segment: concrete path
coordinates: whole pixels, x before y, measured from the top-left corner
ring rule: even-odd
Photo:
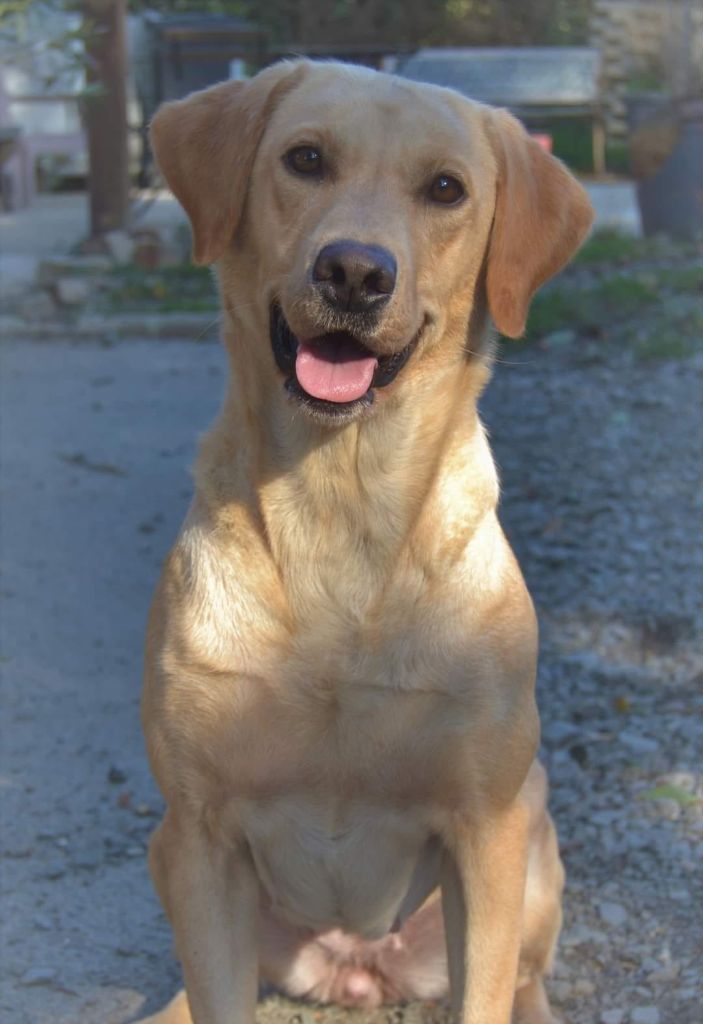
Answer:
[[[192,491],[188,472],[198,433],[211,421],[223,389],[224,356],[219,346],[208,342],[122,342],[113,346],[56,340],[0,346],[2,501],[0,616],[1,731],[0,740],[1,1021],[11,1024],[124,1024],[164,1001],[179,984],[170,937],[147,876],[146,845],[162,808],[145,761],[138,712],[144,623],[160,564],[180,525]],[[638,365],[619,346],[603,343],[598,359],[584,358],[580,340],[572,346],[506,352],[483,406],[504,480],[503,514],[542,617],[541,710],[555,812],[567,866],[566,927],[551,988],[562,1016],[572,1024],[607,1020],[698,1024],[703,994],[696,952],[703,948],[700,913],[701,805],[680,788],[703,795],[700,771],[700,546],[697,542],[701,479],[698,405],[703,369],[702,357]],[[289,1024],[299,1010],[280,1000],[260,1009],[259,1024]],[[665,800],[659,811],[641,795],[663,781],[692,805]],[[356,1019],[358,1024],[384,1024],[404,1017],[386,1009]],[[349,1024],[347,1015],[332,1009],[314,1017],[322,1024]],[[411,1008],[405,1024],[433,1023]]]
[[[40,195],[32,206],[12,213],[0,213],[0,298],[6,298],[25,288],[33,282],[39,261],[46,257],[66,254],[88,234],[89,224],[88,198],[85,193],[56,193]],[[146,227],[160,227],[175,226],[186,223],[185,215],[170,193],[163,191],[156,193],[148,193],[134,205],[134,223]]]
[[[218,344],[182,342],[121,344],[115,347],[57,342],[14,344],[5,340],[0,350],[2,423],[0,450],[3,513],[0,549],[4,571],[0,588],[0,672],[2,679],[0,796],[2,937],[0,1019],[10,1024],[119,1024],[135,1016],[148,995],[154,1007],[175,989],[177,977],[170,940],[147,877],[146,844],[161,808],[147,770],[138,715],[143,634],[149,601],[163,557],[185,513],[191,490],[188,472],[198,432],[207,425],[218,405],[224,360]]]

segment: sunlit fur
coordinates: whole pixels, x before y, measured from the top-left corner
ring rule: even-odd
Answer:
[[[217,262],[230,373],[223,409],[199,449],[193,506],[164,569],[149,622],[143,714],[151,765],[169,807],[149,852],[153,879],[173,926],[195,1024],[252,1024],[259,973],[296,995],[364,1006],[445,992],[447,967],[437,886],[441,881],[453,1006],[468,1024],[551,1023],[543,982],[559,928],[562,871],[546,802],[545,774],[534,760],[539,730],[534,698],[536,627],[531,601],[496,516],[498,480],[476,404],[490,369],[489,316],[505,333],[521,333],[532,291],[566,261],[586,232],[591,212],[582,188],[507,115],[469,102],[453,93],[338,64],[295,62],[268,69],[250,83],[228,83],[161,109],[152,128],[157,159],[192,221],[196,259]],[[313,337],[324,329],[308,273],[319,248],[339,237],[385,246],[398,262],[397,288],[364,344],[380,355],[401,351],[424,322],[421,340],[407,364],[362,417],[340,427],[318,422],[288,396],[269,339],[269,308],[277,301],[297,337]],[[297,143],[321,147],[330,174],[317,183],[294,176],[280,157]],[[462,178],[467,201],[446,209],[427,200],[427,183],[441,171]],[[183,995],[153,1020],[165,1024],[191,1020]]]

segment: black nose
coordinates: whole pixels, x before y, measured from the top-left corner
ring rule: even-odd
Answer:
[[[386,302],[395,288],[397,269],[395,258],[389,251],[380,246],[363,244],[349,240],[339,240],[327,245],[319,252],[312,271],[313,281],[328,303],[338,309],[353,312],[368,312]]]

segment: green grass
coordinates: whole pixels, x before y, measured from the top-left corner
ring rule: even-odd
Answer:
[[[577,338],[598,339],[629,348],[637,360],[644,363],[670,359],[682,359],[701,349],[703,341],[703,252],[700,242],[678,243],[664,237],[641,239],[609,230],[594,234],[575,259],[573,269],[567,269],[558,282],[549,286],[534,298],[525,339],[530,342],[548,338],[550,344],[569,343]]]
[[[657,301],[660,292],[652,281],[625,275],[617,275],[606,278],[591,287],[579,288],[575,286],[557,285],[537,295],[533,303],[528,323],[527,335],[528,341],[539,338],[561,329],[567,328],[587,334],[599,334],[606,324],[625,319],[636,314],[645,307]]]
[[[185,264],[148,271],[135,267],[118,268],[111,276],[106,302],[113,311],[128,311],[141,310],[155,312],[205,312],[216,311],[218,307],[217,292],[211,271],[206,267]]]
[[[575,264],[590,265],[604,263],[625,263],[645,258],[651,254],[652,246],[651,240],[628,235],[614,229],[604,229],[592,235],[579,252],[574,260]]]
[[[632,316],[639,312],[642,307],[656,301],[659,296],[659,289],[652,279],[645,280],[640,277],[634,276],[621,275],[607,278],[598,284],[591,292],[594,301],[600,304],[607,315],[621,318]]]
[[[688,294],[703,294],[703,265],[697,265],[664,269],[660,272],[659,279],[662,283],[679,293]]]
[[[701,245],[695,241],[674,241],[665,235],[659,235],[646,238],[632,236],[614,229],[602,229],[591,236],[575,257],[573,264],[577,266],[592,266],[612,264],[627,265],[660,257],[680,261],[688,261],[693,265],[673,267],[669,270],[658,271],[664,281],[668,273],[673,281],[688,279],[690,283],[684,289],[690,291],[698,291],[703,272],[701,268]]]
[[[634,347],[634,354],[640,362],[649,363],[675,359],[683,359],[693,354],[698,347],[694,338],[661,325],[659,329],[651,332],[648,336],[635,342]]]

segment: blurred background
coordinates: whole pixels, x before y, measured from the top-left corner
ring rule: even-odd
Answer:
[[[564,160],[588,190],[597,212],[594,232],[569,268],[536,296],[524,339],[500,344],[496,373],[481,405],[503,480],[502,518],[538,607],[542,636],[539,690],[545,759],[568,878],[564,932],[549,992],[568,1024],[700,1024],[703,1001],[703,732],[703,422],[703,0],[298,0],[142,3],[137,0],[0,0],[0,559],[0,749],[1,1017],[13,1024],[125,1024],[162,1003],[180,983],[168,930],[146,874],[146,844],[163,807],[145,764],[138,713],[143,629],[152,589],[191,498],[190,468],[198,436],[217,411],[226,377],[212,271],[191,265],[188,223],[156,170],[147,145],[147,126],[158,104],[224,79],[245,77],[283,56],[335,57],[443,85],[512,110],[543,145]],[[270,993],[260,1004],[259,1024],[339,1024],[344,1014],[296,1006]],[[353,1016],[354,1024],[444,1024],[446,1006],[425,1004]]]
[[[700,122],[703,91],[703,7],[699,0],[493,0],[357,0],[353,2],[246,2],[242,0],[163,0],[155,3],[121,0],[4,0],[0,5],[0,179],[3,210],[12,211],[31,205],[38,192],[88,185],[91,199],[90,234],[128,227],[130,192],[159,185],[147,145],[147,126],[158,104],[230,77],[243,77],[282,57],[296,55],[347,60],[453,87],[476,98],[512,108],[574,170],[595,175],[627,175],[646,181],[672,156],[681,164],[701,159],[690,121]],[[682,195],[670,206],[649,187],[638,190],[646,230],[694,231],[702,227],[700,207]],[[685,167],[663,182],[660,191],[686,190]]]

